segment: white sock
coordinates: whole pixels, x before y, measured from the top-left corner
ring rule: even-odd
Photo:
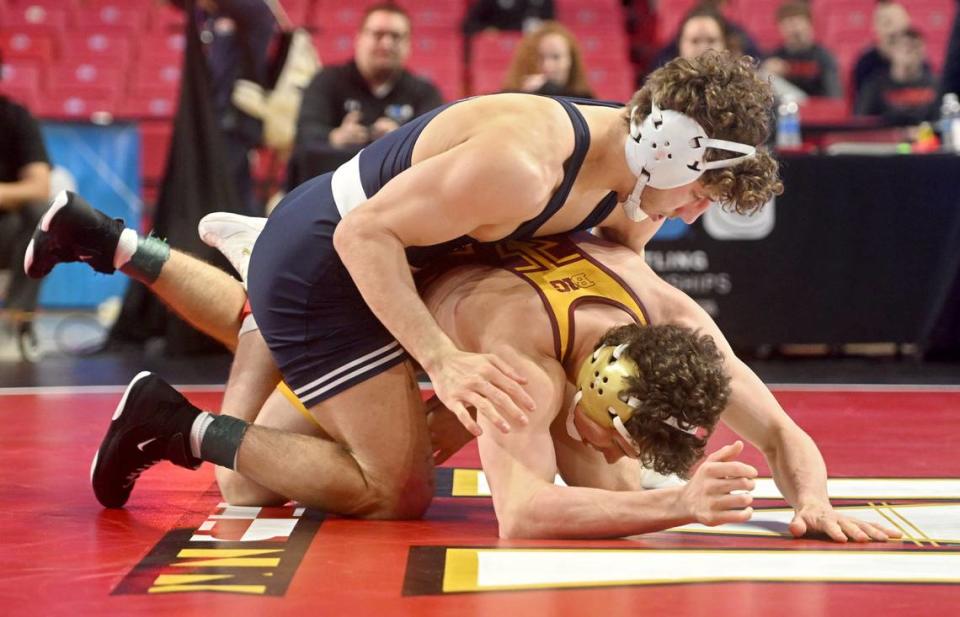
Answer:
[[[136,231],[126,227],[121,233],[117,248],[116,249],[113,261],[114,268],[119,269],[130,261],[137,249],[139,237]]]
[[[201,444],[204,436],[208,428],[213,421],[215,416],[208,412],[201,412],[194,421],[191,427],[190,434],[190,446],[192,455],[196,458],[201,458]]]

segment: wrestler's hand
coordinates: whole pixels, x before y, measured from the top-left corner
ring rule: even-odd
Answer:
[[[736,460],[743,450],[743,441],[737,441],[710,454],[683,488],[681,494],[681,505],[690,518],[704,525],[713,526],[728,523],[746,522],[751,518],[753,510],[750,506],[753,498],[749,493],[731,494],[731,491],[748,491],[753,489],[757,471],[754,467]]]
[[[430,436],[434,462],[437,465],[441,464],[475,438],[451,411],[442,404],[437,397],[433,397],[426,403],[427,411],[427,422]]]
[[[483,431],[468,411],[471,407],[506,434],[510,431],[510,423],[524,425],[528,423],[526,414],[535,410],[534,400],[520,387],[527,381],[504,361],[493,354],[477,354],[456,350],[447,354],[433,364],[430,368],[424,367],[430,377],[436,395],[445,406],[453,412],[463,425],[475,436],[481,435]]]
[[[897,530],[863,521],[843,515],[833,509],[829,503],[801,507],[796,510],[795,516],[789,526],[790,531],[793,536],[798,538],[810,533],[824,533],[836,542],[845,543],[851,540],[856,542],[885,541],[902,538],[902,534]]]

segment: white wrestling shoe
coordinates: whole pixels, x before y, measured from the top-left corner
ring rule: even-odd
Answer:
[[[646,490],[684,485],[687,483],[675,474],[665,475],[659,473],[653,470],[641,466],[641,486]]]
[[[215,248],[221,252],[231,264],[240,276],[245,289],[247,285],[247,274],[253,247],[267,220],[266,218],[245,216],[227,212],[214,212],[203,217],[198,225],[198,232],[203,242],[209,246]]]

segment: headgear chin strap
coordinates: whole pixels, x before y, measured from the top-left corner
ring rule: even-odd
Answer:
[[[574,439],[580,441],[581,437],[573,421],[575,408],[579,404],[584,413],[593,421],[605,427],[613,427],[633,449],[635,454],[640,455],[640,447],[627,430],[624,423],[631,418],[641,404],[640,400],[622,393],[630,387],[626,379],[638,376],[639,369],[636,363],[623,353],[629,345],[623,344],[616,346],[603,346],[586,358],[581,366],[577,380],[578,391],[569,409],[566,424],[568,434]],[[699,427],[688,425],[672,416],[662,422],[676,429],[694,435]]]
[[[648,217],[640,208],[640,195],[647,185],[657,189],[671,189],[697,181],[705,171],[733,166],[755,155],[757,149],[750,145],[707,137],[706,132],[693,118],[674,110],[662,110],[653,102],[650,113],[641,124],[637,121],[638,107],[634,106],[630,111],[630,134],[625,143],[625,154],[628,165],[638,180],[624,205],[628,217],[637,223]],[[708,148],[720,149],[741,154],[736,157],[707,162],[704,159]]]

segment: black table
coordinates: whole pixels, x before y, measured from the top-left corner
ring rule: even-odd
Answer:
[[[755,346],[764,344],[882,342],[917,343],[924,347],[960,347],[960,155],[922,155],[860,156],[800,155],[782,157],[782,175],[786,190],[769,212],[746,222],[710,213],[691,226],[658,235],[648,248],[648,261],[661,275],[694,297],[712,313],[734,346]]]

